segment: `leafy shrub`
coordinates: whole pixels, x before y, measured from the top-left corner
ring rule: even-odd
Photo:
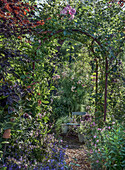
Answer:
[[[56,133],[58,136],[60,132],[61,134],[61,127],[64,122],[64,124],[67,123],[71,122],[71,118],[67,116],[66,116],[59,118],[56,122],[55,127]]]
[[[52,108],[53,106],[53,115],[51,115],[52,119],[57,121],[58,119],[59,118],[67,115],[67,108],[65,107],[64,106],[62,101],[60,97],[61,96],[55,96],[53,99]]]

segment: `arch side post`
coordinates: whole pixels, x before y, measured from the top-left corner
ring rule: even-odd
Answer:
[[[105,65],[105,89],[104,102],[104,123],[106,121],[107,111],[107,92],[108,78],[108,60],[106,56]]]
[[[98,104],[97,99],[98,87],[98,62],[96,58],[96,100],[95,105],[96,103],[95,111],[95,115],[97,111],[97,102]]]

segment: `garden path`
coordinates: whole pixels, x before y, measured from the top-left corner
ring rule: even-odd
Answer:
[[[66,149],[66,155],[69,157],[67,158],[66,159],[67,164],[71,165],[73,169],[74,170],[91,170],[91,167],[86,154],[86,149],[84,143],[80,143],[77,136],[70,134],[67,135],[69,136],[64,136],[63,134],[62,138],[63,142],[62,143],[63,147],[67,146]]]

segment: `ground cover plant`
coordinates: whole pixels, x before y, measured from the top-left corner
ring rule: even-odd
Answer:
[[[61,121],[61,117],[70,117],[72,111],[86,111],[88,116],[82,120],[78,130],[85,135],[87,140],[85,143],[91,153],[89,156],[93,168],[116,169],[120,169],[124,168],[124,136],[123,132],[124,126],[124,110],[125,102],[124,98],[125,84],[124,70],[125,72],[124,45],[124,1],[110,1],[106,0],[100,1],[58,1],[47,1],[43,3],[32,1],[8,0],[0,0],[0,43],[0,81],[0,167],[3,169],[11,169],[15,168],[20,169],[71,169],[65,162],[63,148],[59,149],[58,145],[53,138],[49,139],[49,133],[53,134],[57,119]]]

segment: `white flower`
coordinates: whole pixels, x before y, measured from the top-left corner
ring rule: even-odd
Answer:
[[[77,87],[72,86],[71,89],[72,92],[74,92],[74,89]]]
[[[41,43],[41,40],[39,38],[38,42]]]
[[[80,79],[77,83],[77,84],[81,84],[82,82]]]

